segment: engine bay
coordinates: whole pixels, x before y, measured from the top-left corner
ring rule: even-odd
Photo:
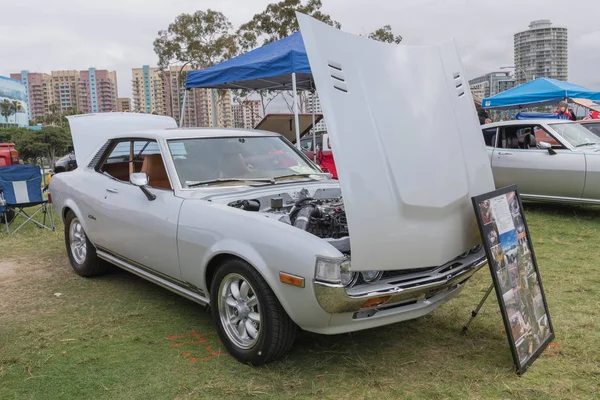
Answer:
[[[235,200],[227,204],[229,206],[252,212],[257,212],[291,225],[326,240],[345,255],[350,255],[349,232],[343,198],[337,193],[317,192],[312,196],[301,192],[296,200],[288,196],[279,196],[266,198],[246,199]],[[330,197],[326,194],[334,194],[338,196]]]

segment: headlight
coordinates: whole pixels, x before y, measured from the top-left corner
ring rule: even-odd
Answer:
[[[365,271],[361,272],[363,279],[366,283],[373,283],[379,280],[383,274],[383,272],[381,271],[376,271],[372,270],[374,271]]]
[[[350,265],[350,261],[346,259],[333,259],[317,258],[316,271],[315,277],[319,280],[336,284],[340,283],[347,287],[352,285],[358,280],[358,273],[349,271]]]
[[[344,260],[317,258],[315,278],[319,280],[336,284],[339,284],[341,281],[341,270],[340,272],[341,265]]]

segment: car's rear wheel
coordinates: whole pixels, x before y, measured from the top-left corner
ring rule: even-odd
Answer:
[[[216,326],[220,338],[226,348],[238,361],[258,366],[275,360],[287,353],[293,344],[297,333],[297,327],[289,317],[264,279],[254,268],[244,261],[237,259],[231,259],[224,262],[216,272],[211,287],[211,302],[213,309],[213,320]]]
[[[97,257],[95,248],[88,238],[79,219],[72,211],[68,211],[65,221],[65,242],[70,262],[73,269],[78,275],[85,277],[90,277],[106,273],[108,269],[108,264],[104,261]]]

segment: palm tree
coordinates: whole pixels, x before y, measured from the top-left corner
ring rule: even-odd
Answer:
[[[13,104],[8,100],[6,99],[0,103],[0,114],[6,119],[6,123],[8,123],[8,119],[13,113]]]
[[[12,109],[15,115],[15,123],[17,123],[17,115],[22,109],[22,104],[18,101],[14,100],[13,102],[12,100]]]

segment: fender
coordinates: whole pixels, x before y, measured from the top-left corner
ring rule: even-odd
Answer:
[[[269,268],[264,259],[255,248],[247,243],[232,239],[225,239],[214,244],[207,252],[201,264],[203,273],[203,282],[206,286],[206,269],[211,260],[218,255],[225,254],[236,256],[245,261],[255,268],[267,283],[276,296],[288,315],[292,316],[292,309],[289,303],[288,297],[283,295],[281,289],[278,275],[279,271],[275,271]],[[210,288],[206,287],[205,293],[210,293]]]

